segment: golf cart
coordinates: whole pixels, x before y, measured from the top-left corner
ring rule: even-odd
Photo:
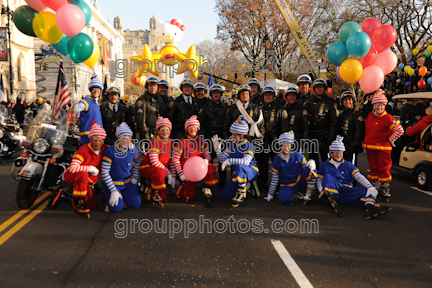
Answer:
[[[429,125],[420,135],[420,139],[423,143],[423,149],[419,149],[420,142],[416,142],[406,141],[405,134],[396,142],[396,145],[400,147],[399,149],[395,148],[392,151],[392,156],[393,164],[392,169],[412,175],[416,185],[419,189],[432,191],[432,125]],[[401,100],[413,99],[414,100],[427,100],[432,101],[432,92],[421,92],[409,94],[399,95],[392,97],[392,99]]]

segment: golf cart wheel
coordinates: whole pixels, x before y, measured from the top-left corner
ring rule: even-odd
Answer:
[[[415,175],[415,181],[418,188],[424,190],[432,190],[432,173],[430,169],[428,167],[422,166],[417,169]]]

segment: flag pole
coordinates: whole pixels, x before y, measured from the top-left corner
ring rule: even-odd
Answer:
[[[60,75],[62,67],[62,64],[63,62],[61,58],[60,61],[59,72],[56,86],[55,91],[55,97],[53,102],[53,106],[51,107],[52,113],[52,118],[54,118],[55,114],[56,101],[58,101],[57,97],[58,93],[60,77]]]

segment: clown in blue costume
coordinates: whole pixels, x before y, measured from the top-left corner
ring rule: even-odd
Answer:
[[[291,147],[294,142],[295,136],[293,131],[282,133],[278,140],[280,146],[282,150],[279,154],[275,156],[272,166],[272,178],[268,195],[264,199],[271,201],[277,186],[280,182],[280,188],[278,196],[278,203],[286,205],[289,205],[293,203],[293,197],[297,192],[298,198],[305,200],[305,205],[311,200],[311,196],[315,188],[317,175],[316,172],[316,165],[314,160],[310,160],[306,163],[306,158],[300,153],[295,151],[291,151]],[[303,196],[299,191],[306,189],[306,194]]]
[[[88,88],[92,95],[84,97],[77,105],[75,111],[80,113],[79,120],[80,118],[79,127],[79,134],[81,137],[81,141],[83,145],[89,143],[88,135],[90,130],[90,124],[96,121],[99,126],[103,127],[102,118],[98,103],[100,95],[103,89],[103,85],[101,81],[96,77],[98,76],[93,76],[90,82]]]
[[[246,184],[250,181],[254,181],[257,177],[259,170],[254,158],[254,148],[250,142],[245,137],[249,130],[245,117],[241,115],[230,127],[230,132],[232,133],[234,142],[229,142],[227,149],[223,152],[221,152],[221,142],[216,134],[212,139],[218,159],[222,164],[220,169],[224,170],[226,166],[231,165],[232,177],[231,181],[223,188],[221,195],[224,200],[231,200],[233,208],[235,208],[244,203],[246,196]]]
[[[378,192],[366,178],[360,173],[358,168],[353,163],[343,160],[343,153],[345,149],[342,136],[337,135],[337,139],[329,146],[330,158],[319,167],[318,174],[317,187],[320,193],[319,198],[322,202],[327,202],[339,218],[340,216],[337,208],[337,204],[355,204],[365,208],[365,218],[369,220],[383,214],[392,209],[391,207],[386,208],[380,207],[378,200],[376,199]],[[353,187],[354,180],[361,184],[364,188]]]
[[[109,201],[105,209],[106,212],[120,212],[125,207],[131,209],[135,209],[141,207],[141,200],[138,188],[136,185],[139,174],[139,165],[140,161],[139,152],[135,146],[131,144],[132,132],[127,123],[123,123],[116,128],[116,136],[118,139],[115,145],[110,146],[106,151],[102,159],[102,168],[101,173],[103,181],[103,190],[106,197]]]

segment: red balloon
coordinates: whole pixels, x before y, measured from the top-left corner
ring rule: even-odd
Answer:
[[[390,48],[396,41],[397,37],[397,33],[394,27],[390,25],[382,25],[376,29],[372,37],[372,42],[378,53],[380,53]]]
[[[381,26],[381,24],[379,20],[375,18],[368,18],[361,23],[361,27],[364,33],[368,34],[371,39],[372,39],[373,34],[377,28]]]
[[[363,68],[365,68],[373,64],[375,61],[378,55],[378,54],[374,46],[371,46],[370,50],[369,50],[368,54],[365,55],[360,61],[361,65],[362,63]]]
[[[419,89],[423,89],[425,87],[426,83],[424,80],[419,80],[417,84],[417,85]]]
[[[41,0],[42,3],[48,7],[54,10],[55,11],[57,11],[58,8],[67,3],[69,3],[65,0]]]

